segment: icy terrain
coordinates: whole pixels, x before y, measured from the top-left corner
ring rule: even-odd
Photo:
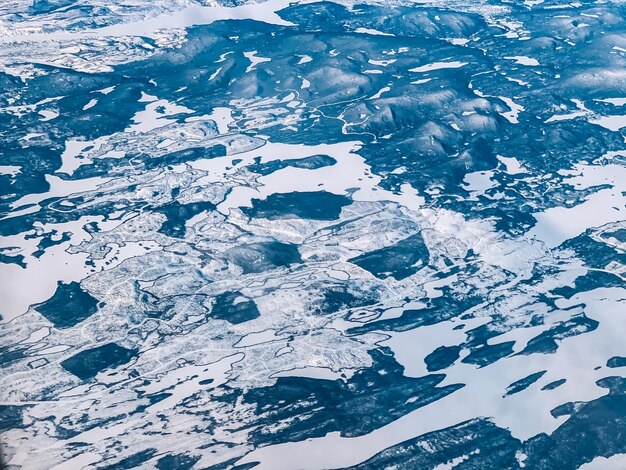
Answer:
[[[153,0],[10,0],[0,5],[0,442],[6,469],[439,469],[624,469],[626,465],[626,3],[606,1],[567,2],[559,0],[384,2]]]

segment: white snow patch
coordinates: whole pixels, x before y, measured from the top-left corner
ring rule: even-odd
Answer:
[[[448,62],[436,62],[413,68],[408,70],[411,72],[429,72],[434,70],[445,69],[450,69],[459,68],[464,66],[468,64],[467,62],[455,61]]]
[[[525,56],[506,56],[508,57],[504,57],[504,59],[511,60],[515,60],[515,63],[522,65],[529,66],[538,66],[540,65],[538,61],[536,59]]]
[[[258,51],[255,50],[253,51],[244,52],[243,54],[246,58],[250,60],[251,64],[247,67],[246,72],[247,73],[251,71],[256,69],[256,65],[262,63],[271,61],[271,58],[268,58],[257,56],[256,55]]]

